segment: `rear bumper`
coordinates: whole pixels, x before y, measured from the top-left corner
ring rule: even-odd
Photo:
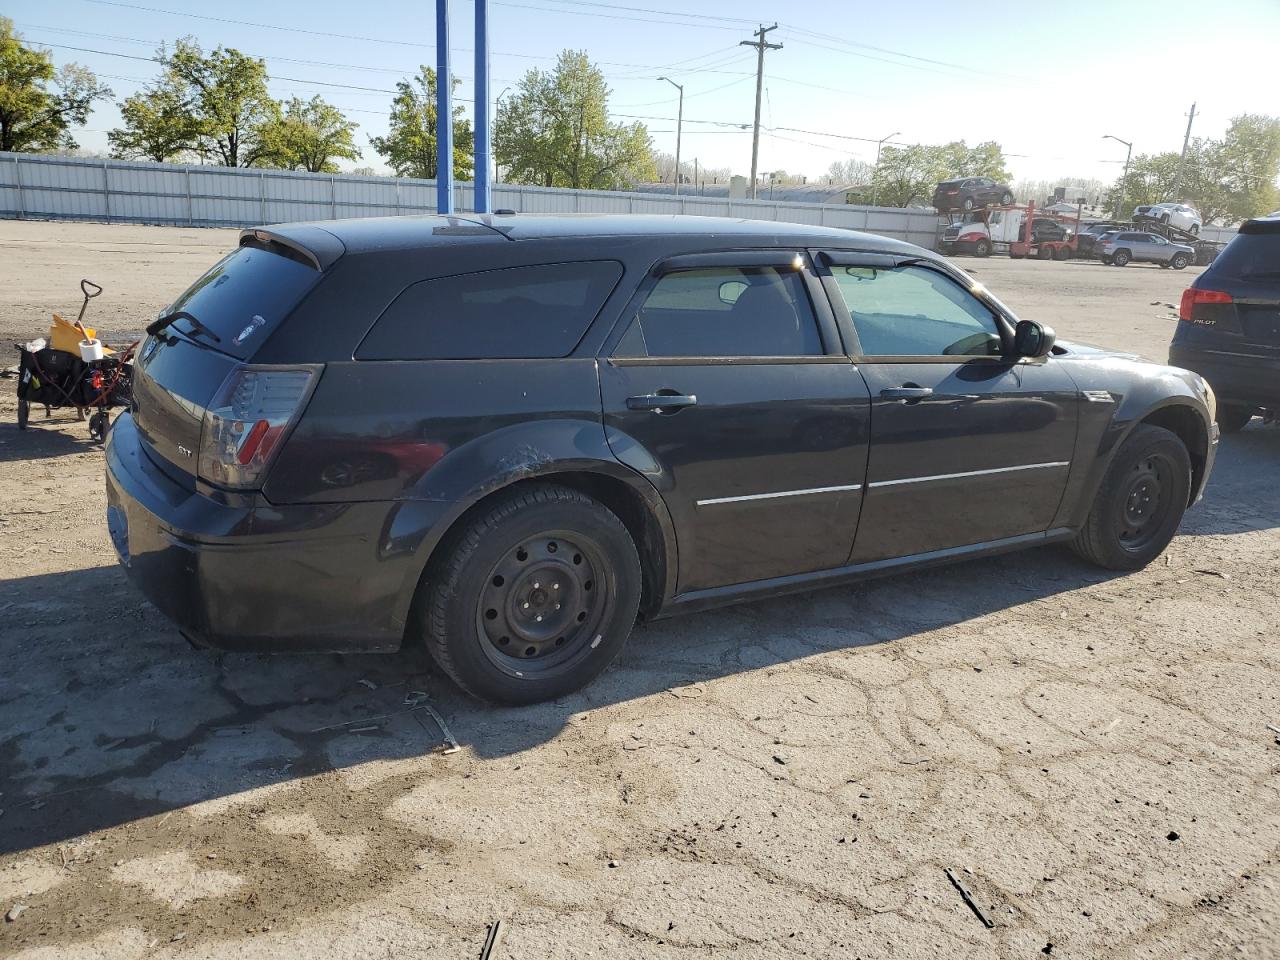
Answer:
[[[413,591],[422,567],[420,546],[448,504],[361,503],[275,506],[256,494],[221,498],[182,486],[159,469],[142,449],[130,415],[121,415],[110,435],[106,453],[107,523],[115,549],[133,584],[195,644],[225,649],[277,651],[392,650],[400,647]]]
[[[1228,346],[1220,350],[1175,343],[1170,346],[1169,364],[1192,370],[1209,381],[1220,402],[1272,408],[1280,407],[1280,359],[1232,353]]]

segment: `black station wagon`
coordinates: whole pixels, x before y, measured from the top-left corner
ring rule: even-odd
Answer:
[[[354,220],[256,228],[149,326],[135,375],[134,408],[113,427],[107,451],[108,528],[135,583],[196,644],[252,650],[392,650],[418,640],[466,691],[515,704],[559,696],[588,682],[617,655],[637,620],[1060,540],[1109,569],[1137,569],[1161,553],[1205,485],[1217,445],[1213,393],[1195,373],[1055,342],[1052,330],[1016,316],[942,257],[906,243],[837,229],[708,218],[502,215]]]

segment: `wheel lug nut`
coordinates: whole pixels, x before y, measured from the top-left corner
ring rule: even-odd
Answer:
[[[530,605],[529,602],[525,601],[522,605],[523,610],[524,609],[529,609]]]
[[[561,586],[557,583],[553,583],[553,589],[554,589],[558,590]]]
[[[561,607],[561,605],[557,603],[557,604],[553,605],[555,610],[559,610]]]
[[[541,622],[543,618],[542,615],[537,615],[535,618],[536,622]]]
[[[540,588],[540,583],[535,581],[533,584],[534,589],[536,589]]]

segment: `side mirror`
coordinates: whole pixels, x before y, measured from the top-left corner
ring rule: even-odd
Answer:
[[[1056,334],[1051,327],[1029,320],[1020,320],[1015,328],[1014,343],[1014,352],[1018,357],[1039,358],[1046,357],[1051,351],[1056,339]]]

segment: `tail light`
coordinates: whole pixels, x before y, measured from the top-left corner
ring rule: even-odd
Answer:
[[[1179,319],[1183,321],[1192,321],[1193,308],[1197,305],[1220,305],[1233,303],[1232,295],[1226,292],[1204,289],[1188,288],[1183,292],[1180,303]]]
[[[321,367],[310,365],[289,366],[241,365],[233,369],[204,412],[197,472],[204,480],[219,486],[241,489],[260,486],[272,460],[299,417],[319,377]]]

